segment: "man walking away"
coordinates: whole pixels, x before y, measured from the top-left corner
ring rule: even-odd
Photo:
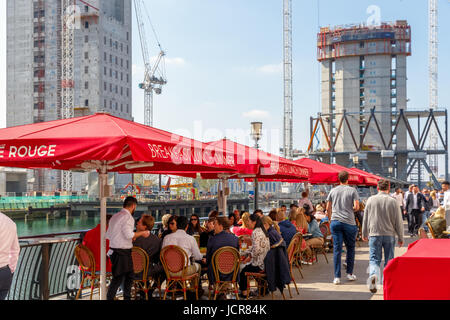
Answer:
[[[344,242],[347,250],[346,258],[347,280],[354,281],[358,278],[353,274],[354,264],[356,237],[358,233],[358,228],[356,224],[354,212],[359,210],[359,196],[355,188],[348,186],[348,182],[349,172],[343,171],[338,174],[340,185],[332,189],[327,198],[327,208],[328,218],[331,222],[330,227],[333,241],[334,261],[334,279],[333,283],[337,285],[341,283],[341,262],[342,246]]]
[[[408,231],[411,237],[413,237],[416,235],[421,224],[422,213],[425,212],[424,199],[423,195],[419,192],[419,188],[415,185],[413,189],[413,192],[408,195],[406,202],[405,210],[409,217]]]
[[[124,202],[122,210],[111,218],[105,237],[110,240],[110,250],[108,254],[110,258],[112,266],[112,279],[107,294],[107,300],[114,300],[119,286],[124,282],[123,291],[124,300],[131,300],[131,290],[133,279],[133,265],[131,253],[133,245],[133,240],[142,236],[147,238],[151,235],[149,230],[137,232],[133,232],[135,223],[133,216],[137,206],[137,200],[133,197],[127,197]]]
[[[379,193],[369,198],[366,205],[362,229],[362,233],[363,241],[369,241],[370,254],[369,269],[369,277],[368,281],[370,292],[377,293],[377,285],[381,277],[381,272],[380,268],[382,256],[382,250],[384,250],[385,267],[390,260],[394,258],[395,240],[396,235],[398,238],[398,244],[400,248],[403,244],[403,223],[401,210],[396,200],[389,196],[390,186],[389,181],[381,179],[378,183],[378,189]]]
[[[13,277],[17,264],[20,252],[20,248],[18,240],[16,224],[7,216],[0,212],[0,301],[5,300],[10,289]]]

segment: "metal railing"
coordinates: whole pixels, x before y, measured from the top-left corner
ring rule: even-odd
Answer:
[[[81,235],[84,231],[76,231],[78,232],[56,234],[22,238],[19,239],[21,249],[17,266],[13,278],[12,284],[6,300],[48,300],[52,297],[59,296],[67,293],[67,299],[73,299],[76,293],[76,288],[69,288],[69,277],[78,270],[73,266],[78,266],[74,253],[75,247],[80,243]]]

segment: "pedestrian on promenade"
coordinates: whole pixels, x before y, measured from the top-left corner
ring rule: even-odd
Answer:
[[[381,272],[380,268],[382,257],[382,252],[384,249],[384,268],[390,260],[394,258],[395,241],[397,235],[399,248],[404,244],[404,236],[403,223],[401,210],[396,200],[389,196],[390,184],[388,180],[380,180],[378,183],[378,194],[370,197],[367,201],[364,213],[364,217],[362,229],[362,235],[363,241],[369,242],[370,261],[369,262],[369,277],[368,282],[370,291],[376,294],[378,282],[381,282]]]
[[[151,235],[149,230],[134,232],[135,223],[133,216],[137,206],[137,200],[133,197],[127,197],[124,202],[122,210],[111,218],[105,237],[110,240],[110,249],[108,253],[112,266],[112,279],[107,294],[107,300],[114,300],[119,287],[123,282],[123,294],[124,300],[131,300],[131,290],[133,279],[133,264],[131,252],[133,245],[133,241],[142,236],[147,238]]]
[[[443,203],[443,205],[445,209],[445,218],[447,226],[447,230],[450,231],[450,189],[450,182],[446,181],[445,180],[442,184],[442,188],[444,196]]]
[[[405,212],[408,214],[409,218],[408,231],[410,236],[413,237],[417,234],[421,224],[422,213],[425,212],[425,200],[423,196],[419,191],[418,186],[414,185],[413,192],[409,194],[406,201]]]
[[[424,188],[422,192],[424,199],[424,206],[425,210],[422,214],[421,227],[425,229],[427,233],[429,231],[427,225],[426,227],[426,222],[430,217],[431,211],[433,207],[433,200],[428,189]]]
[[[396,192],[392,194],[392,197],[396,200],[398,205],[399,205],[401,209],[402,215],[403,220],[406,220],[406,218],[403,214],[404,208],[404,200],[405,198],[403,192],[401,188],[398,188],[394,191]]]
[[[355,188],[348,186],[349,172],[343,171],[338,174],[340,185],[332,189],[329,194],[327,200],[327,208],[328,218],[331,222],[330,227],[333,241],[334,277],[333,283],[337,285],[341,283],[341,264],[342,246],[344,242],[347,251],[346,258],[346,265],[347,279],[354,282],[357,278],[353,273],[354,266],[355,252],[356,237],[358,233],[358,228],[356,224],[354,212],[359,211],[359,196]]]
[[[8,217],[4,214],[0,212],[0,301],[5,300],[11,286],[13,277],[18,261],[20,250],[18,239],[16,224]]]
[[[408,227],[410,223],[409,216],[406,210],[406,201],[408,197],[408,195],[412,193],[414,188],[414,184],[411,184],[408,189],[404,194],[403,206],[403,210],[404,218],[405,216],[407,221]]]

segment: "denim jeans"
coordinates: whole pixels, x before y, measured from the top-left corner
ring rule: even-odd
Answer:
[[[382,257],[382,250],[384,250],[384,262],[385,260],[384,268],[390,260],[394,258],[395,241],[395,236],[374,236],[369,238],[369,276],[376,275],[380,282],[382,273],[380,268]]]
[[[429,231],[427,225],[426,227],[426,222],[429,217],[430,217],[430,211],[426,211],[422,213],[422,222],[421,227],[425,229],[428,232]]]
[[[346,224],[339,221],[333,220],[330,225],[331,232],[333,241],[333,250],[334,270],[335,278],[341,278],[341,261],[342,249],[343,243],[345,243],[346,249],[346,254],[347,274],[352,274],[354,266],[355,251],[356,237],[358,233],[358,227],[355,225]]]

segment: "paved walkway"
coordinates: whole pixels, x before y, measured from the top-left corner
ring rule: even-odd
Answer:
[[[369,290],[367,284],[369,260],[369,250],[368,243],[362,242],[357,243],[355,255],[355,264],[354,273],[357,277],[357,281],[347,281],[344,267],[342,267],[342,276],[340,285],[335,285],[332,283],[334,278],[333,260],[333,256],[332,252],[327,254],[329,265],[322,254],[318,256],[319,262],[312,265],[303,265],[302,272],[305,279],[302,279],[297,269],[293,270],[294,274],[300,294],[297,294],[293,285],[291,285],[291,290],[294,300],[383,300],[383,288],[378,288],[377,294],[372,294]],[[395,247],[395,257],[402,255],[406,252],[408,245],[419,238],[410,238],[405,232],[405,243],[402,248]],[[274,299],[282,299],[281,295],[277,293]],[[289,300],[289,293],[285,289],[285,296]],[[345,252],[342,261],[345,262]],[[404,228],[407,230],[407,226],[405,222]],[[382,261],[382,269],[384,265],[384,261]]]

